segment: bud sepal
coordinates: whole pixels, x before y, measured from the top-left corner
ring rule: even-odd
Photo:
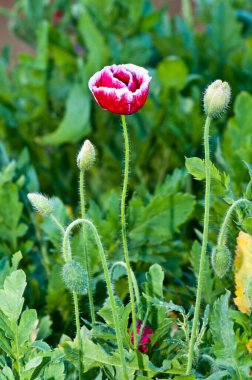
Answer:
[[[80,170],[85,170],[83,171],[90,170],[93,165],[95,161],[96,156],[95,149],[93,145],[89,140],[85,140],[85,141],[77,157],[77,164]]]
[[[230,271],[232,261],[231,256],[231,254],[229,250],[226,246],[217,246],[213,249],[212,254],[212,266],[217,277],[222,278]]]
[[[83,266],[74,260],[71,260],[64,264],[62,272],[63,278],[64,281],[66,286],[71,292],[75,292],[80,295],[86,294],[87,292],[87,276],[86,271]]]

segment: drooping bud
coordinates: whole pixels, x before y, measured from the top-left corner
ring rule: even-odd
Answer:
[[[76,292],[78,294],[86,294],[87,290],[87,276],[86,271],[82,265],[78,263],[74,260],[71,260],[65,264],[64,263],[62,275],[63,273],[63,279],[65,283],[67,288],[72,292]]]
[[[90,141],[86,139],[78,155],[77,160],[77,164],[80,170],[89,170],[93,165],[95,161],[95,156],[96,156],[94,147]]]
[[[204,110],[207,116],[211,117],[212,118],[216,118],[220,116],[226,109],[230,101],[231,95],[231,90],[229,84],[226,82],[222,82],[221,80],[217,80],[208,86],[208,87],[205,92],[204,97]]]
[[[212,266],[217,277],[222,278],[227,274],[230,269],[231,265],[231,254],[228,248],[224,246],[222,247],[217,246],[213,249],[212,256]]]
[[[39,193],[29,193],[27,196],[32,205],[35,209],[38,212],[43,215],[50,215],[53,211],[53,202],[45,196]]]

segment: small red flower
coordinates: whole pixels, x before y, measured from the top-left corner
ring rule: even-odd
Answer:
[[[154,333],[148,325],[145,325],[143,332],[142,337],[140,341],[138,346],[138,350],[141,352],[146,353],[148,352],[148,348],[147,343],[148,345],[151,341],[151,338],[150,340],[149,336],[154,334]],[[141,320],[138,320],[137,323],[137,335],[140,335],[141,329],[141,327],[143,323]],[[131,340],[132,344],[134,344],[134,338],[132,333]]]
[[[54,12],[53,17],[53,22],[56,24],[60,23],[64,15],[63,11],[60,9],[58,9]]]
[[[143,107],[148,96],[151,78],[149,75],[147,70],[133,64],[124,64],[120,65],[105,66],[101,71],[94,74],[90,79],[88,84],[90,89],[93,94],[96,101],[101,107],[113,113],[122,115],[133,114]]]

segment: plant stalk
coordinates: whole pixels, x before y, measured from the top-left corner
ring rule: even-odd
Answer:
[[[226,232],[233,212],[240,204],[246,204],[250,207],[252,207],[252,205],[250,201],[244,198],[239,198],[241,199],[236,200],[229,208],[224,219],[223,223],[222,223],[218,237],[218,245],[219,247],[223,247],[226,244],[227,234]]]
[[[137,349],[137,335],[136,316],[134,296],[133,286],[131,276],[131,269],[130,265],[128,248],[126,232],[126,218],[125,214],[126,206],[126,200],[128,183],[129,171],[129,141],[126,122],[125,116],[121,114],[122,122],[123,132],[125,148],[125,163],[124,172],[123,187],[121,201],[121,215],[122,237],[124,254],[127,271],[129,289],[131,306],[131,310],[133,327],[134,349]]]
[[[188,359],[186,375],[190,375],[192,366],[197,327],[199,316],[201,301],[205,262],[207,247],[208,237],[209,221],[210,201],[211,179],[211,164],[210,160],[209,139],[209,130],[211,122],[211,117],[207,116],[205,124],[204,133],[204,140],[205,162],[205,180],[206,184],[205,193],[205,207],[204,218],[203,237],[201,251],[200,265],[199,270],[197,291],[196,298],[195,310],[194,314],[192,330],[189,344]]]
[[[79,313],[78,297],[76,293],[77,292],[73,292],[74,307],[75,317],[76,328],[78,347],[78,358],[79,376],[79,380],[82,380],[82,347],[80,322]],[[63,255],[65,263],[69,262],[72,258],[71,248],[69,238],[64,246],[64,243],[63,246]],[[66,232],[66,231],[62,225],[58,220],[53,214],[51,214],[51,218],[64,236]]]
[[[78,357],[79,375],[79,380],[83,379],[82,378],[82,347],[81,334],[80,321],[79,312],[78,297],[76,292],[74,290],[73,295],[74,305],[75,317],[77,334],[78,350]]]
[[[88,294],[90,310],[92,324],[96,323],[95,322],[95,312],[94,303],[91,284],[91,272],[89,263],[88,250],[86,232],[86,226],[84,223],[82,226],[83,233],[84,251],[84,255],[85,267],[87,274],[87,282]],[[85,192],[84,188],[85,180],[85,175],[84,170],[80,170],[80,174],[79,189],[80,193],[81,209],[81,216],[84,220],[86,216],[85,207]]]
[[[80,224],[84,224],[90,227],[92,230],[99,252],[104,272],[105,278],[106,283],[111,305],[113,318],[114,322],[117,341],[121,362],[124,378],[126,380],[128,380],[128,376],[126,362],[123,348],[123,344],[120,325],[118,314],[116,308],[116,304],[111,280],[106,259],[106,256],[99,236],[96,228],[92,222],[86,219],[77,219],[71,223],[67,228],[64,235],[63,244],[63,251],[67,250],[69,238],[71,231],[74,227]]]

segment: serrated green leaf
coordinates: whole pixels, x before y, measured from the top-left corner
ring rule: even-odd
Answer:
[[[28,371],[39,366],[41,363],[43,359],[43,357],[39,356],[35,357],[34,357],[30,360],[29,360],[25,366],[24,371]]]
[[[194,209],[195,203],[194,195],[178,193],[177,194],[168,196],[156,196],[144,207],[140,200],[138,198],[134,198],[130,204],[129,211],[131,213],[130,218],[131,222],[129,236],[132,241],[132,244],[138,246],[148,242],[152,244],[157,244],[168,239],[174,232],[178,231],[178,227],[184,223],[189,217]]]
[[[234,325],[229,315],[228,310],[228,303],[230,295],[230,292],[226,292],[226,294],[221,296],[214,304],[213,310],[210,321],[210,326],[214,342],[213,351],[218,358],[227,359],[231,359],[235,357],[237,346],[234,330],[233,329]]]
[[[205,179],[205,167],[204,160],[201,159],[197,157],[194,157],[190,158],[186,158],[186,160],[185,164],[188,171],[195,179],[200,181]],[[228,175],[224,172],[222,173],[217,169],[213,163],[211,163],[211,179],[212,179],[217,182],[224,187],[224,189],[228,190],[229,188],[230,179]]]
[[[46,380],[65,380],[64,364],[63,362],[60,362],[56,363],[50,363],[45,369],[43,379]]]
[[[18,342],[20,346],[24,344],[26,342],[31,340],[31,336],[36,326],[37,316],[37,311],[33,309],[28,309],[30,310],[26,310],[22,313],[18,328]]]
[[[24,299],[22,296],[26,285],[26,278],[25,274],[22,270],[18,270],[13,272],[5,279],[4,284],[4,288],[0,290],[0,308],[4,314],[8,317],[10,321],[17,321],[21,313],[23,307]]]

